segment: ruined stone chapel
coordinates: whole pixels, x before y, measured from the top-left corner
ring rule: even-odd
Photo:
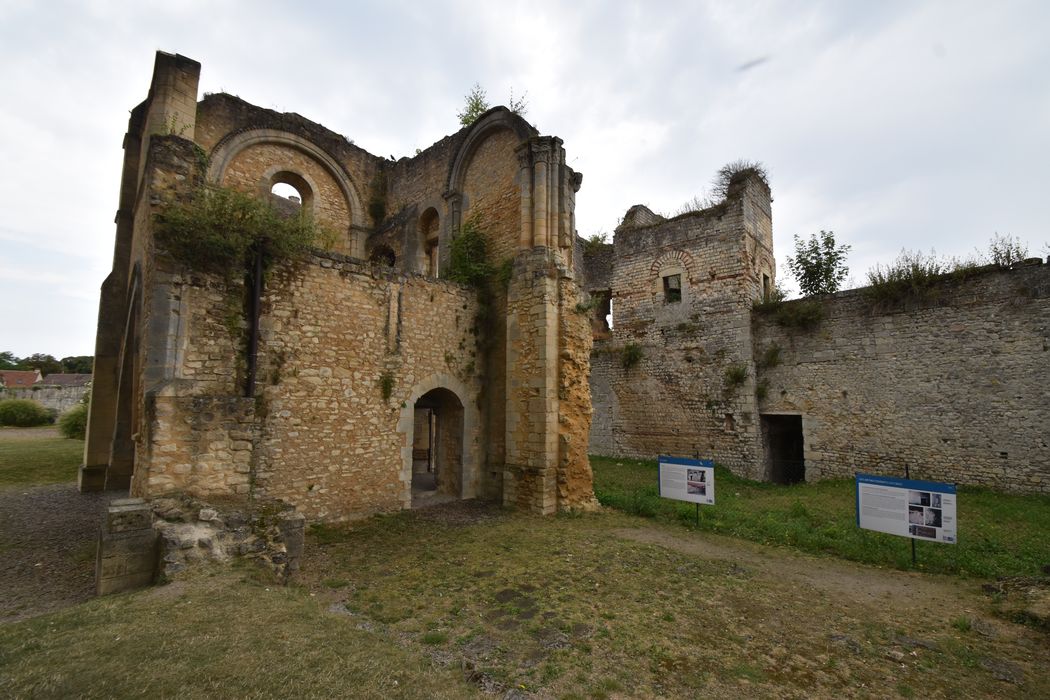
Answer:
[[[668,219],[633,206],[610,244],[587,243],[577,235],[573,205],[583,177],[567,165],[562,143],[501,106],[410,158],[382,159],[297,114],[261,109],[227,93],[198,96],[199,62],[158,52],[148,98],[132,111],[125,142],[113,269],[102,285],[92,399],[80,490],[114,489],[149,498],[181,491],[202,498],[249,495],[285,501],[311,520],[341,520],[405,508],[425,498],[480,498],[545,514],[594,504],[588,453],[652,458],[661,453],[710,457],[745,476],[783,482],[851,475],[856,470],[891,472],[908,459],[919,475],[1026,491],[1050,490],[1046,429],[1050,422],[1045,367],[1050,336],[1050,275],[1038,259],[1018,270],[993,270],[965,283],[935,307],[872,310],[855,291],[826,298],[820,326],[801,333],[754,311],[775,283],[770,188],[758,172],[740,172],[720,205]],[[327,248],[277,263],[266,275],[204,273],[173,258],[156,234],[158,215],[194,190],[212,185],[241,190],[292,212],[304,211],[335,233]],[[452,242],[469,222],[481,232],[499,279],[481,292],[445,278]]]

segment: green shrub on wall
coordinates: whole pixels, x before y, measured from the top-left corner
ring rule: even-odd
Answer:
[[[264,242],[267,261],[290,257],[304,252],[311,247],[331,247],[335,236],[319,224],[303,209],[298,215],[284,216],[266,202],[239,191],[227,188],[207,186],[197,189],[187,201],[170,204],[157,216],[157,237],[162,246],[176,259],[193,269],[203,271],[228,272],[232,269],[241,269],[246,265],[255,246]]]
[[[448,270],[446,275],[447,279],[479,289],[483,287],[494,271],[487,257],[487,245],[481,229],[478,217],[472,216],[462,224],[458,233],[453,239],[450,245]]]
[[[0,401],[0,426],[31,427],[50,424],[54,422],[54,416],[52,412],[37,402],[26,399],[7,399]]]
[[[625,369],[629,369],[638,364],[642,359],[644,355],[643,348],[639,344],[628,342],[623,346],[622,353],[622,364]]]

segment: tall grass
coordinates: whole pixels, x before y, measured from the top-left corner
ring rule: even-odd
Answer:
[[[694,504],[662,498],[658,495],[656,462],[592,457],[596,495],[601,503],[632,514],[766,544],[792,547],[806,552],[829,555],[880,566],[911,569],[911,546],[908,539],[861,529],[856,524],[854,481],[848,479],[783,486],[739,478],[723,467],[716,467],[716,505],[702,506],[698,526]],[[1045,536],[1050,530],[1050,497],[1037,495],[1010,495],[972,487],[959,488],[959,545],[916,541],[918,570],[974,577],[1037,574],[1042,566],[1050,563],[1050,547]]]

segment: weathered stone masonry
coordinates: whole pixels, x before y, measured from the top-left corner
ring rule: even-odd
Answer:
[[[984,268],[962,282],[943,281],[933,303],[876,307],[860,289],[821,299],[822,320],[812,329],[777,325],[775,317],[752,310],[774,282],[768,188],[755,176],[738,179],[724,203],[710,209],[666,220],[641,207],[631,208],[611,245],[585,247],[585,288],[593,295],[611,294],[614,321],[611,333],[597,329],[590,379],[594,415],[590,449],[597,454],[648,458],[665,453],[712,458],[749,478],[784,481],[850,477],[858,471],[903,475],[906,463],[914,476],[1023,492],[1050,492],[1050,390],[1046,382],[1050,343],[1050,267],[1037,259],[1011,269]],[[782,471],[775,431],[784,419],[797,421],[799,471],[792,478]],[[681,274],[680,299],[667,299],[662,279]],[[642,349],[639,364],[626,368],[622,358],[629,343]]]
[[[594,503],[586,451],[590,414],[587,374],[590,343],[588,318],[576,312],[581,296],[574,271],[574,197],[582,178],[566,166],[560,139],[544,136],[505,108],[492,109],[471,126],[408,159],[391,161],[370,155],[345,138],[293,114],[279,114],[222,94],[195,101],[200,64],[159,52],[148,100],[134,110],[129,124],[113,272],[103,286],[96,353],[96,393],[90,413],[81,490],[109,488],[148,498],[180,492],[201,498],[228,497],[284,501],[313,520],[341,520],[412,506],[418,409],[437,416],[434,450],[426,453],[440,491],[458,498],[484,497],[544,514]],[[301,194],[300,205],[337,235],[330,250],[279,263],[269,271],[262,296],[255,389],[246,396],[246,291],[239,275],[209,275],[179,264],[155,243],[155,215],[176,198],[186,197],[198,183],[228,186],[268,198],[274,184],[289,184]],[[487,240],[491,262],[514,270],[505,290],[494,288],[483,309],[477,291],[442,279],[451,240],[466,220],[475,221]]]

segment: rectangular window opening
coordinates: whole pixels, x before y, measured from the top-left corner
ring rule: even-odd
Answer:
[[[663,276],[663,287],[665,303],[676,303],[681,302],[682,297],[681,282],[681,274]]]

